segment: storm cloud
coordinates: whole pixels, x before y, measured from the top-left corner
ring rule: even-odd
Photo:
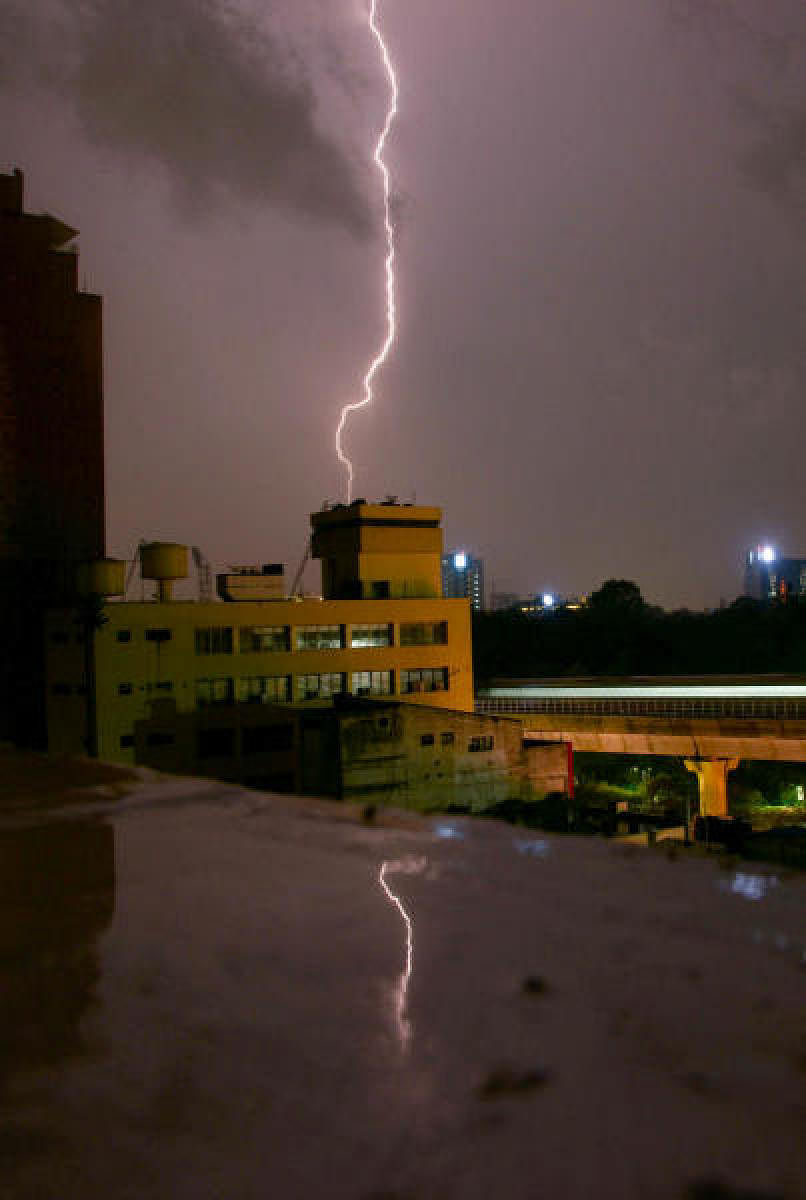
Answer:
[[[360,172],[347,150],[321,127],[316,96],[297,50],[241,13],[209,0],[93,0],[76,6],[11,4],[0,21],[0,81],[7,87],[56,91],[77,116],[86,138],[115,156],[144,167],[157,166],[170,182],[182,208],[198,215],[232,198],[343,228],[359,239],[370,235],[373,223]]]

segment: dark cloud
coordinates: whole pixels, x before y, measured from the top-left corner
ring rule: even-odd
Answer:
[[[368,202],[360,185],[360,175],[346,151],[324,132],[317,119],[316,97],[297,54],[276,34],[272,35],[212,0],[92,0],[67,7],[11,3],[0,22],[0,77],[5,84],[56,89],[75,110],[87,138],[114,154],[158,166],[171,181],[184,207],[201,213],[232,196],[339,227],[360,238],[369,235],[372,225]]]
[[[673,28],[705,38],[716,63],[729,63],[735,81],[727,86],[739,96],[734,110],[750,132],[750,142],[738,157],[738,167],[746,182],[783,204],[800,212],[806,203],[806,15],[800,0],[670,0],[669,11]]]
[[[800,108],[779,108],[761,104],[756,98],[746,98],[740,106],[759,133],[753,144],[740,159],[740,165],[747,180],[782,203],[790,204],[806,215],[806,104]]]

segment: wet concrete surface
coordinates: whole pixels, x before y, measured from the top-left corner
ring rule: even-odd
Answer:
[[[270,1197],[684,1197],[710,1185],[729,1195],[803,1196],[806,1116],[806,879],[759,866],[744,871],[763,883],[736,886],[736,869],[592,839],[533,837],[496,822],[380,817],[376,828],[337,806],[256,794],[212,783],[166,780],[130,784],[128,797],[73,807],[0,816],[0,931],[3,1037],[0,1053],[0,1195],[16,1198],[172,1197],[192,1199]],[[407,969],[406,916],[411,920],[411,973]]]

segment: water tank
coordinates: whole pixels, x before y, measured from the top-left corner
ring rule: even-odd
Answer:
[[[80,595],[85,596],[93,594],[103,596],[124,595],[125,588],[126,563],[121,560],[104,558],[79,565],[77,573],[77,588]]]
[[[142,545],[140,550],[142,578],[156,580],[159,584],[159,598],[161,602],[171,601],[174,580],[188,577],[188,551],[185,545],[161,542],[153,542]]]

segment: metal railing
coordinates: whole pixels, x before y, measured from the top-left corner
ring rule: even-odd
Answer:
[[[618,699],[596,700],[587,699],[515,698],[493,698],[481,696],[476,698],[475,712],[493,714],[522,714],[529,713],[566,716],[630,716],[680,719],[717,718],[763,719],[806,719],[806,699],[754,699],[712,698],[704,700],[680,698],[642,700]]]

